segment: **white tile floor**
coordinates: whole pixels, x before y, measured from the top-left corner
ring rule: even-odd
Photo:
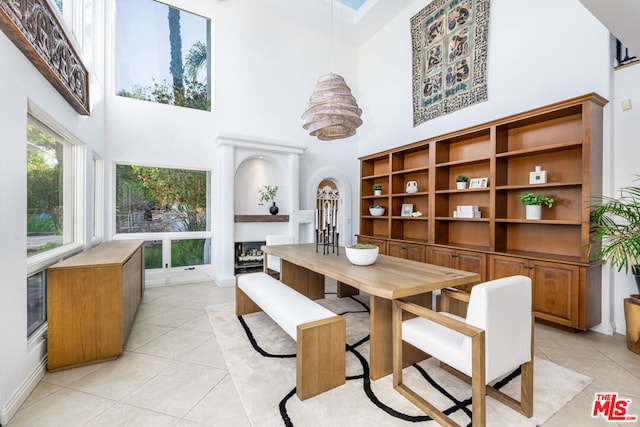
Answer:
[[[210,283],[147,288],[124,353],[118,360],[47,374],[8,425],[12,427],[87,426],[248,426],[248,421],[205,311],[206,306],[234,299],[234,288],[220,288]],[[617,425],[601,418],[592,419],[590,415],[595,392],[616,392],[632,401],[629,413],[640,416],[640,356],[627,350],[624,336],[608,336],[592,332],[573,334],[536,324],[535,354],[592,377],[594,382],[544,425],[565,426]]]

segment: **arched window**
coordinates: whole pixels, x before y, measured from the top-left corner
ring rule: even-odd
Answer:
[[[336,183],[330,180],[323,180],[320,184],[317,190],[316,205],[316,218],[315,222],[316,226],[317,242],[320,244],[332,244],[337,241],[337,235],[340,230],[339,217],[340,195]]]

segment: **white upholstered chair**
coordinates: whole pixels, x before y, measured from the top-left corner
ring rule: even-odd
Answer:
[[[528,417],[533,415],[533,337],[531,280],[524,276],[513,276],[479,284],[473,287],[471,293],[449,290],[443,290],[441,299],[454,298],[469,301],[466,319],[447,313],[433,311],[421,306],[399,300],[393,302],[393,383],[396,390],[442,425],[457,425],[443,413],[402,382],[402,341],[406,342],[439,360],[444,369],[472,383],[472,425],[484,426],[486,422],[486,393],[497,400]],[[520,402],[487,385],[500,377],[510,373],[521,366],[521,393]],[[417,316],[407,320],[402,320],[404,310]]]
[[[283,234],[279,235],[266,235],[266,246],[275,245],[294,244],[294,236],[287,234]],[[267,265],[269,270],[272,270],[277,273],[280,273],[280,259],[279,257],[267,254]]]

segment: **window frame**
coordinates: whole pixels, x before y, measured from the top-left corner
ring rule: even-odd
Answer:
[[[93,211],[92,237],[91,239],[93,247],[103,241],[104,229],[104,202],[105,198],[104,167],[104,162],[101,156],[94,151],[92,157],[92,171],[93,199],[92,203]]]
[[[114,162],[112,173],[113,178],[112,211],[112,222],[111,226],[113,231],[112,240],[129,240],[140,239],[145,241],[162,241],[162,267],[158,269],[144,269],[154,273],[165,274],[169,273],[190,274],[194,272],[198,274],[204,271],[210,271],[213,264],[212,260],[213,252],[212,246],[213,238],[212,211],[211,213],[212,197],[212,170],[205,168],[187,168],[178,166],[154,165],[138,163],[120,162]],[[145,232],[125,233],[117,233],[117,217],[116,213],[117,199],[117,166],[138,166],[153,167],[169,169],[192,170],[206,172],[207,177],[206,190],[207,195],[206,208],[206,215],[207,229],[202,231]],[[209,239],[211,243],[209,246],[209,254],[205,254],[205,261],[207,258],[209,262],[197,265],[173,267],[171,261],[171,242],[179,240],[190,240],[193,239]]]
[[[86,175],[85,159],[86,147],[84,143],[74,136],[42,109],[29,100],[27,123],[36,125],[43,131],[42,127],[49,131],[57,140],[63,144],[64,159],[63,176],[63,220],[65,225],[63,229],[63,243],[67,238],[69,243],[64,243],[59,247],[36,254],[32,256],[27,256],[27,277],[35,274],[64,258],[76,253],[81,252],[84,248],[85,225]]]

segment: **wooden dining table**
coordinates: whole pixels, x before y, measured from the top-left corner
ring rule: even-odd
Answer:
[[[391,316],[392,300],[399,299],[414,302],[430,308],[432,304],[432,291],[444,288],[477,283],[481,280],[479,274],[380,254],[374,264],[367,266],[354,265],[348,261],[343,246],[324,254],[322,246],[316,248],[316,244],[262,245],[263,252],[280,258],[280,280],[294,289],[312,299],[321,299],[325,297],[325,276],[335,279],[338,284],[338,297],[344,297],[362,292],[370,295],[370,352],[369,356],[370,372],[370,379],[375,380],[392,373],[392,325]],[[425,358],[423,353],[405,343],[403,351],[403,362],[405,366]],[[268,271],[268,265],[265,257],[264,270]]]

